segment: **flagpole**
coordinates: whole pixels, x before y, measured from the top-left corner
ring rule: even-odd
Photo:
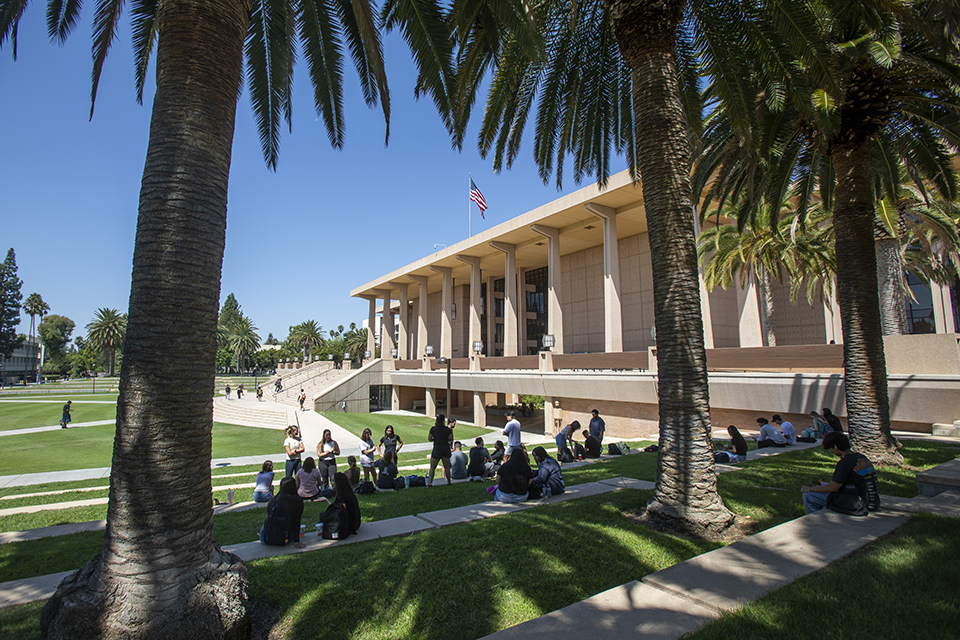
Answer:
[[[468,171],[468,238],[472,236],[472,201],[470,197],[471,193],[472,175]]]

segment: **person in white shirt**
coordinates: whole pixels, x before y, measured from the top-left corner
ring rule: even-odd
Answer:
[[[508,420],[501,434],[508,438],[504,462],[508,461],[514,448],[520,448],[521,444],[521,427],[520,423],[515,417],[515,411],[511,410],[506,413]]]
[[[766,418],[757,418],[757,422],[760,426],[760,433],[757,438],[758,448],[775,447],[785,447],[787,443],[786,439],[776,427],[768,422]]]
[[[795,445],[797,442],[797,437],[795,429],[791,423],[787,421],[783,421],[779,414],[774,414],[772,417],[772,422],[778,426],[783,436],[786,440],[788,445]]]

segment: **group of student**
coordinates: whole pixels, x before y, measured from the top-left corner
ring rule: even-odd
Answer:
[[[558,453],[559,462],[571,462],[575,460],[586,458],[599,458],[602,452],[602,443],[605,432],[605,422],[599,415],[598,409],[594,409],[591,413],[592,417],[587,429],[582,429],[580,422],[575,420],[560,430],[556,437],[556,442]],[[578,433],[582,435],[584,440],[582,445],[576,442],[575,437]]]
[[[303,548],[304,544],[301,540],[302,523],[306,500],[300,493],[296,478],[287,476],[280,481],[278,493],[269,499],[266,506],[267,517],[260,531],[260,542],[269,545],[285,545],[293,542],[296,547]],[[330,497],[319,497],[316,501],[325,502],[328,506],[319,516],[318,521],[323,524],[322,533],[324,538],[341,540],[356,533],[361,525],[361,514],[358,500],[346,474],[341,472],[336,472],[333,477],[333,491]]]

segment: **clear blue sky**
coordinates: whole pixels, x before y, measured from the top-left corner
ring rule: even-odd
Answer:
[[[483,221],[474,205],[474,234],[561,196],[552,182],[544,186],[531,159],[532,138],[529,134],[515,168],[498,175],[476,150],[477,116],[463,153],[454,152],[430,100],[413,100],[414,71],[405,45],[395,32],[384,40],[392,102],[391,139],[385,149],[383,115],[363,104],[351,64],[346,77],[346,144],[343,152],[333,150],[314,111],[310,83],[299,64],[294,88],[293,133],[283,135],[279,168],[273,173],[264,164],[246,92],[240,97],[230,180],[227,235],[220,300],[232,291],[265,340],[269,332],[283,340],[290,325],[312,318],[328,329],[366,318],[366,302],[349,298],[350,289],[432,252],[435,243],[450,245],[467,236],[468,172],[483,192],[489,206]],[[38,291],[55,313],[70,317],[77,325],[73,336],[82,335],[99,306],[127,310],[139,188],[146,148],[153,87],[146,89],[143,106],[136,104],[129,27],[126,17],[103,70],[94,118],[89,121],[92,5],[84,8],[84,19],[63,47],[51,43],[45,33],[45,3],[31,3],[20,25],[17,62],[8,41],[0,53],[0,122],[4,123],[0,159],[0,249],[15,248],[24,297]],[[577,188],[569,174],[564,181],[566,191]],[[28,331],[29,318],[24,315],[21,332]]]

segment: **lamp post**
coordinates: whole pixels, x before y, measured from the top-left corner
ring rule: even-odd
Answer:
[[[434,351],[432,346],[428,344],[425,348],[425,354],[428,358],[432,356]]]
[[[438,358],[437,363],[446,365],[446,400],[448,419],[451,415],[452,406],[451,393],[451,359],[443,356]]]
[[[542,338],[543,349],[547,351],[551,350],[555,345],[555,336],[551,334],[545,334]]]
[[[390,350],[391,356],[391,357],[395,359],[398,357],[398,349],[394,348]]]

